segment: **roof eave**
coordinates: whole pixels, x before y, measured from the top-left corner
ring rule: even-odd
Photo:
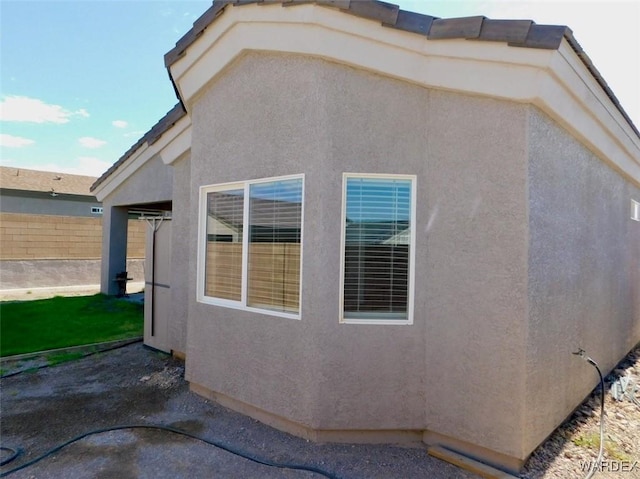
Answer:
[[[572,32],[568,27],[560,25],[539,25],[530,20],[495,20],[480,16],[442,19],[437,17],[402,10],[396,5],[380,1],[318,0],[214,0],[210,8],[195,21],[192,28],[178,40],[175,47],[165,54],[164,60],[179,103],[135,144],[91,186],[92,193],[129,158],[146,143],[151,144],[174,125],[186,112],[185,98],[172,72],[172,66],[184,58],[189,48],[202,37],[205,32],[230,6],[237,7],[250,4],[265,5],[279,4],[283,7],[310,4],[331,8],[362,18],[380,22],[381,26],[423,36],[432,41],[451,39],[459,39],[494,42],[502,42],[512,47],[552,50],[558,50],[564,38],[632,130],[639,140],[640,133],[604,79],[574,37]]]
[[[112,174],[131,157],[146,144],[148,146],[152,145],[169,130],[181,119],[186,116],[186,112],[181,102],[177,104],[142,137],[104,173],[96,180],[90,188],[90,191],[93,192]]]
[[[571,29],[562,25],[545,25],[537,24],[531,20],[499,20],[478,16],[454,18],[440,18],[403,10],[397,5],[376,0],[369,1],[327,0],[214,0],[211,7],[195,21],[192,28],[178,40],[175,47],[165,55],[165,65],[169,70],[172,65],[184,56],[187,49],[201,36],[205,29],[220,17],[227,7],[254,4],[263,5],[280,4],[284,7],[306,4],[313,4],[325,7],[331,7],[356,16],[380,22],[382,26],[395,28],[406,32],[424,35],[430,40],[453,39],[504,42],[513,47],[548,49],[557,50],[565,37],[576,53],[639,138],[640,132],[602,76],[574,37]],[[178,98],[184,102],[179,90],[170,72],[170,77]]]
[[[590,70],[571,45],[572,31],[564,26],[539,26],[527,20],[507,21],[491,20],[481,17],[439,20],[422,17],[414,18],[412,30],[431,22],[431,28],[426,36],[375,25],[369,18],[349,19],[336,8],[325,8],[312,4],[284,10],[255,5],[247,7],[226,9],[181,58],[169,67],[188,110],[199,96],[236,58],[249,51],[269,51],[314,56],[429,88],[440,89],[535,105],[564,126],[585,145],[640,185],[640,135],[595,71]],[[429,34],[443,38],[429,41]],[[397,18],[406,21],[399,10]]]

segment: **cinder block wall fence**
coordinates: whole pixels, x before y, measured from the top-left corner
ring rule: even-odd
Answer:
[[[102,218],[5,213],[0,213],[0,289],[65,286],[100,283],[100,264],[102,241]],[[145,222],[131,219],[128,226],[127,267],[130,276],[136,281],[144,281],[143,264],[145,253]]]

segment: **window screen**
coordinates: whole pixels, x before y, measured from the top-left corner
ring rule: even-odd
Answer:
[[[345,202],[343,294],[343,318],[348,319],[363,319],[408,320],[410,255],[411,241],[412,179],[368,177],[345,177]]]

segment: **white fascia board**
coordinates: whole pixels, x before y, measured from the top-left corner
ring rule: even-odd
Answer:
[[[640,185],[640,140],[566,41],[556,50],[509,47],[505,42],[485,42],[454,39],[430,41],[423,36],[391,28],[384,28],[377,22],[345,14],[333,9],[310,4],[284,8],[279,5],[229,7],[187,50],[185,55],[169,68],[187,109],[197,100],[199,93],[239,56],[248,51],[269,51],[314,56],[420,85],[426,87],[534,104],[560,123],[593,151]]]
[[[185,153],[191,147],[191,121],[188,116],[184,116],[168,130],[154,143],[150,145],[146,142],[142,145],[102,183],[94,190],[94,194],[100,203],[146,163],[154,157],[159,154],[166,165],[171,164]]]
[[[624,117],[611,101],[581,61],[575,56],[567,42],[563,40],[560,50],[554,57],[539,94],[534,103],[575,135],[586,145],[603,159],[632,178],[636,183],[640,183],[640,140]]]
[[[99,202],[103,202],[106,197],[111,193],[130,176],[143,165],[149,159],[149,155],[146,154],[150,146],[145,142],[121,165],[109,176],[101,183],[96,188],[93,192]]]
[[[579,96],[582,102],[589,103],[590,109],[598,113],[598,118],[611,118],[637,148],[640,148],[640,139],[631,127],[622,114],[609,98],[583,62],[577,56],[567,41],[563,39],[558,55],[554,57],[551,66],[552,71],[561,79],[565,87],[572,86],[574,90],[572,94]]]
[[[188,125],[167,143],[160,152],[164,164],[171,165],[184,154],[190,150],[191,146],[192,133],[191,132],[191,124],[190,119],[184,118],[181,120],[189,120]]]
[[[279,5],[247,5],[240,7],[227,7],[224,14],[205,30],[200,38],[188,48],[185,55],[169,68],[188,109],[200,90],[237,57],[246,51],[269,51],[314,56],[432,87],[454,89],[459,92],[462,87],[471,93],[490,94],[499,97],[527,101],[531,99],[527,94],[523,95],[522,82],[492,81],[482,85],[464,86],[472,80],[466,73],[463,78],[457,78],[456,72],[476,71],[478,62],[488,62],[513,72],[514,62],[529,70],[520,76],[526,84],[530,68],[542,68],[548,64],[552,52],[548,50],[513,48],[499,42],[471,42],[463,40],[428,41],[426,37],[395,29],[382,27],[379,23],[345,14],[336,10],[309,4],[292,7],[283,7]],[[459,84],[452,88],[447,84],[453,80]],[[503,95],[504,89],[516,91]],[[499,80],[500,73],[492,76]],[[448,73],[448,68],[456,71]]]

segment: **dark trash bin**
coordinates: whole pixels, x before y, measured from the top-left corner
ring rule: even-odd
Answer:
[[[128,295],[126,291],[127,281],[134,279],[128,277],[128,273],[125,271],[119,273],[117,273],[115,280],[118,286],[118,292],[117,297],[127,297]]]

